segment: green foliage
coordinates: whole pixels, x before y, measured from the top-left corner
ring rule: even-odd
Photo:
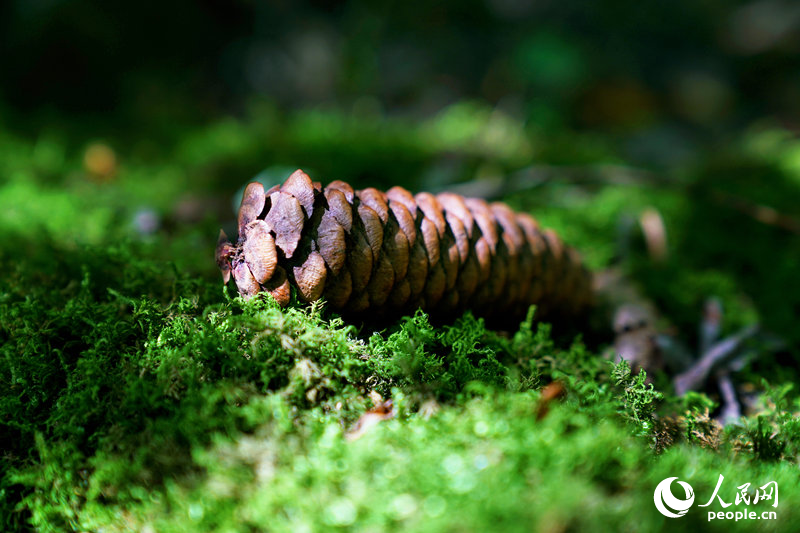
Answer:
[[[666,452],[658,462],[623,425],[567,405],[538,422],[531,418],[536,392],[514,393],[498,391],[446,409],[428,420],[418,416],[385,422],[355,442],[346,443],[337,419],[311,411],[295,424],[285,422],[293,416],[285,399],[277,395],[263,396],[244,407],[260,420],[250,434],[215,435],[210,445],[196,448],[191,457],[200,470],[193,475],[175,478],[155,492],[140,490],[125,501],[88,500],[74,521],[75,529],[183,531],[274,530],[280,531],[327,530],[334,528],[429,531],[449,530],[483,531],[500,527],[514,532],[552,527],[585,531],[668,530],[668,523],[652,509],[652,489],[659,480],[676,475],[691,482],[699,498],[710,497],[719,472],[730,482],[722,496],[730,502],[733,480],[763,482],[774,479],[782,486],[791,487],[794,471],[781,467],[764,472],[684,444]],[[788,527],[800,518],[793,503],[798,498],[788,490],[781,495],[778,527]],[[743,524],[707,524],[705,512],[694,510],[682,519],[687,526],[716,531],[744,528]]]
[[[642,368],[637,375],[633,376],[628,361],[623,360],[615,364],[611,375],[619,395],[623,415],[638,426],[641,433],[648,434],[652,429],[652,421],[657,402],[663,398],[663,394],[654,390],[653,383],[646,383],[647,377],[645,372]]]
[[[800,399],[797,395],[792,393],[794,386],[790,383],[779,386],[771,387],[764,383],[766,390],[762,399],[765,404],[765,409],[755,417],[745,419],[743,426],[730,429],[730,438],[738,448],[752,454],[753,459],[759,461],[785,461],[796,464],[800,461]]]
[[[227,119],[185,135],[181,143],[158,156],[136,147],[124,153],[116,182],[94,183],[81,168],[79,150],[57,136],[44,136],[33,144],[1,131],[0,232],[0,426],[0,529],[185,531],[377,529],[382,530],[665,530],[669,525],[652,508],[652,487],[667,476],[688,479],[698,494],[710,494],[717,475],[793,486],[800,447],[799,403],[787,387],[770,389],[761,415],[745,417],[742,428],[720,429],[710,416],[716,404],[703,393],[677,399],[658,392],[625,365],[613,366],[599,354],[598,342],[555,338],[549,325],[536,321],[533,308],[523,323],[497,332],[469,313],[445,326],[432,324],[423,312],[404,318],[384,332],[360,331],[328,313],[322,304],[281,309],[266,297],[245,302],[221,287],[211,257],[218,219],[231,223],[230,175],[246,179],[268,164],[311,162],[323,180],[332,176],[383,185],[447,184],[485,173],[517,169],[536,154],[544,164],[575,159],[592,164],[619,160],[608,142],[581,135],[551,136],[481,104],[461,102],[419,125],[327,110],[281,115],[272,110],[247,119]],[[792,301],[763,271],[751,283],[764,285],[765,292],[743,294],[741,273],[690,261],[699,240],[688,226],[705,218],[687,207],[685,190],[635,190],[612,183],[589,190],[572,183],[553,183],[515,196],[513,201],[584,250],[594,268],[620,261],[683,331],[695,331],[701,299],[713,292],[725,302],[727,331],[761,318],[779,325]],[[625,251],[615,242],[618,220],[654,204],[664,216],[675,255],[661,268],[646,262],[636,239]],[[392,399],[396,415],[352,442],[344,435],[373,404],[372,391]],[[211,210],[188,223],[175,212],[187,191],[201,195]],[[778,528],[798,523],[797,495],[782,491]],[[140,207],[152,208],[163,223],[153,234],[138,231],[132,220]],[[692,528],[731,529],[692,512],[682,520]],[[781,172],[795,172],[790,154],[797,146],[779,144]],[[720,233],[714,245],[747,248],[738,236]],[[543,398],[542,387],[553,383],[564,388],[560,398]],[[435,161],[444,151],[459,162],[441,171]],[[791,272],[790,247],[781,261],[780,273]],[[793,377],[791,365],[766,370]],[[765,148],[754,159],[779,157]],[[551,59],[534,55],[523,60],[543,63]]]
[[[67,284],[60,292],[36,282],[43,272],[31,273],[22,267],[9,281],[0,310],[0,325],[3,338],[0,377],[6,389],[0,402],[0,435],[6,444],[2,485],[6,495],[17,491],[20,484],[43,489],[29,495],[27,508],[33,508],[35,523],[60,523],[53,513],[65,520],[75,512],[76,498],[126,498],[130,483],[161,484],[164,477],[192,469],[191,447],[208,442],[212,433],[246,431],[254,424],[242,407],[252,398],[279,391],[296,408],[339,406],[343,419],[347,417],[364,374],[363,345],[353,340],[352,329],[337,321],[323,321],[318,311],[282,310],[272,301],[209,301],[218,288],[175,276],[169,285],[159,281],[164,275],[154,262],[134,258],[134,249],[122,247],[116,251],[80,250],[82,283]],[[48,490],[64,484],[55,477],[61,472],[93,472],[76,493],[53,495],[61,504],[52,509]],[[50,276],[70,276],[60,265],[53,265]],[[14,473],[15,469],[32,462],[33,466]],[[13,524],[15,514],[3,513]]]
[[[371,337],[368,349],[370,354],[369,364],[383,394],[395,387],[417,391],[421,394],[430,394],[441,400],[453,400],[470,382],[479,382],[487,385],[502,386],[506,381],[507,369],[499,360],[504,354],[506,347],[496,335],[486,330],[482,319],[476,319],[469,312],[454,323],[438,329],[431,326],[426,314],[419,310],[414,316],[403,319],[397,330],[385,339],[377,333]]]

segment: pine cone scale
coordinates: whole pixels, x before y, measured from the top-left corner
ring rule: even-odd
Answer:
[[[234,246],[221,231],[215,255],[225,283],[232,276],[241,294],[248,298],[264,290],[286,306],[293,285],[302,301],[314,301],[324,297],[330,307],[341,312],[376,317],[400,315],[421,306],[433,314],[447,315],[471,308],[479,315],[498,314],[518,315],[536,303],[542,312],[579,313],[591,304],[591,278],[574,250],[565,246],[551,230],[540,230],[533,217],[515,212],[504,204],[466,198],[450,193],[414,195],[398,186],[384,192],[371,188],[356,191],[343,181],[334,181],[324,188],[298,169],[282,185],[266,191],[255,182],[246,187],[238,215],[239,239]]]

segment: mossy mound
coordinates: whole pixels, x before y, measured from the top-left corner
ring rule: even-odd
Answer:
[[[280,308],[268,298],[244,302],[221,286],[212,257],[219,216],[232,217],[228,195],[216,203],[233,171],[246,182],[262,145],[281,127],[290,157],[324,164],[317,147],[338,143],[304,134],[306,124],[327,119],[359,140],[337,152],[338,178],[364,180],[363,167],[394,161],[386,181],[430,165],[437,150],[458,151],[470,170],[484,157],[499,168],[514,169],[522,161],[473,138],[461,139],[448,134],[448,116],[416,128],[396,123],[397,138],[371,140],[372,124],[346,124],[340,116],[299,115],[279,124],[229,121],[200,131],[170,153],[151,159],[130,154],[111,181],[94,181],[65,142],[48,138],[32,143],[5,135],[0,160],[2,182],[0,309],[0,524],[3,529],[186,531],[292,530],[569,531],[667,530],[675,524],[652,506],[654,486],[669,476],[690,482],[700,503],[710,496],[720,474],[725,476],[721,497],[731,502],[740,484],[777,481],[781,491],[774,529],[791,530],[800,525],[799,495],[794,493],[800,438],[797,400],[790,387],[769,387],[796,379],[794,368],[766,357],[747,368],[743,376],[763,392],[762,412],[722,431],[707,416],[715,404],[701,393],[679,399],[599,355],[602,345],[557,337],[531,313],[526,321],[496,332],[468,313],[452,324],[434,325],[420,312],[378,332],[343,322],[320,306]],[[629,190],[618,184],[583,186],[561,183],[508,195],[515,206],[532,212],[582,250],[596,269],[619,258],[616,224],[622,215],[653,204],[662,212],[673,240],[673,257],[662,266],[649,266],[636,250],[622,264],[683,332],[696,326],[698,305],[710,292],[722,298],[728,310],[726,332],[759,318],[790,342],[798,333],[786,327],[794,295],[780,294],[799,242],[790,239],[772,257],[777,279],[768,276],[764,241],[752,245],[753,269],[739,236],[727,238],[739,247],[726,253],[719,221],[713,226],[714,246],[700,247],[699,221],[711,222],[685,194],[705,195],[714,184],[699,178],[677,188]],[[752,529],[752,521],[711,521],[702,509],[692,508],[680,524],[712,530]],[[352,439],[352,426],[381,399],[392,399],[392,416]],[[576,138],[574,148],[597,164],[615,160],[613,152]],[[175,207],[188,191],[207,209],[191,219]],[[779,147],[769,160],[750,159],[766,172],[781,173]],[[458,116],[479,131],[483,115],[465,106]],[[362,156],[368,146],[391,148],[378,162]],[[734,266],[723,268],[708,260],[721,257]],[[562,393],[550,398],[547,386],[556,386]],[[540,154],[546,159],[549,148],[541,138]]]

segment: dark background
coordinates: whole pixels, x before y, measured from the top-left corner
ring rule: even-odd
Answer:
[[[281,110],[312,106],[375,105],[385,113],[424,117],[455,101],[474,98],[510,107],[523,119],[567,127],[633,130],[661,124],[692,129],[694,135],[713,135],[765,115],[793,128],[798,123],[800,78],[798,67],[800,8],[792,2],[768,1],[747,2],[715,1],[638,2],[630,1],[562,2],[551,0],[481,0],[422,2],[268,2],[224,1],[123,2],[48,0],[10,0],[0,6],[0,88],[4,122],[31,134],[49,126],[99,125],[116,133],[152,131],[157,124],[200,123],[224,114],[240,113],[253,98],[271,101]]]

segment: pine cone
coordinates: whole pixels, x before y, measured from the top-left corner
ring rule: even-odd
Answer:
[[[301,300],[309,302],[324,297],[330,308],[346,315],[374,318],[390,318],[422,308],[434,316],[446,317],[470,309],[482,317],[519,317],[533,304],[539,306],[537,316],[578,314],[591,304],[591,277],[574,250],[564,245],[552,230],[541,230],[535,220],[526,214],[513,212],[508,206],[449,193],[413,195],[401,187],[394,187],[385,193],[372,188],[356,191],[343,181],[334,181],[324,188],[299,169],[282,184],[265,192],[260,182],[249,183],[244,193],[238,216],[238,244],[231,244],[221,230],[215,257],[227,284],[231,274],[241,295],[247,298],[265,290],[284,306],[290,301],[290,286],[294,286]]]

